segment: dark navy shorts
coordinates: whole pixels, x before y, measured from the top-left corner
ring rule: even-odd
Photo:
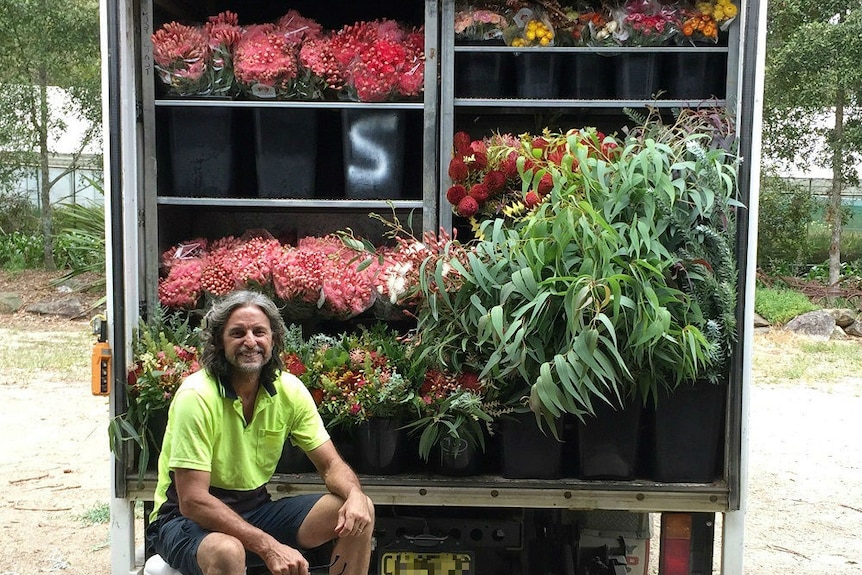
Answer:
[[[210,532],[201,528],[194,522],[182,516],[166,519],[160,519],[150,525],[146,533],[147,540],[154,552],[161,556],[164,561],[184,575],[202,575],[196,557],[199,544]],[[322,495],[312,494],[284,498],[268,502],[242,516],[248,523],[271,535],[280,542],[294,548],[299,548],[296,539],[298,531],[308,513]],[[264,566],[263,559],[248,551],[246,561],[248,567]]]

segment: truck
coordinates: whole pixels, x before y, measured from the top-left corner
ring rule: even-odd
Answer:
[[[134,329],[159,307],[160,254],[183,240],[204,236],[212,240],[253,228],[296,237],[333,232],[348,227],[363,235],[380,234],[369,222],[368,212],[392,210],[424,231],[451,230],[459,224],[445,196],[451,180],[447,169],[455,133],[521,132],[553,123],[563,129],[591,125],[611,133],[624,123],[624,110],[652,108],[666,115],[677,109],[711,104],[728,109],[737,125],[739,201],[734,250],[737,263],[737,329],[724,396],[714,479],[666,483],[643,475],[628,479],[584,479],[573,475],[552,479],[509,479],[491,473],[462,478],[423,472],[361,477],[366,492],[375,502],[378,515],[371,572],[382,574],[646,574],[657,542],[662,575],[742,574],[746,499],[748,390],[750,386],[761,103],[765,41],[765,0],[738,0],[736,15],[721,32],[722,43],[644,47],[560,45],[525,48],[509,45],[455,43],[456,12],[463,7],[454,0],[264,1],[216,0],[200,4],[181,0],[102,2],[108,288],[107,324],[94,371],[94,392],[108,395],[112,419],[129,409],[126,385]],[[424,31],[424,90],[418,99],[369,103],[337,100],[197,97],[188,99],[165,93],[154,57],[152,34],[170,21],[201,22],[226,9],[238,14],[244,23],[273,21],[292,8],[333,30],[360,20],[388,19],[408,22]],[[717,81],[701,93],[676,95],[653,88],[645,94],[571,92],[537,80],[539,72],[552,59],[563,62],[562,79],[574,77],[564,62],[602,55],[607,70],[628,55],[649,53],[663,64],[665,78],[677,73],[681,55],[705,55],[718,63]],[[151,470],[139,476],[134,451],[127,445],[112,462],[111,573],[143,573],[147,551],[141,547],[143,522],[135,504],[151,505],[156,478]],[[504,73],[498,68],[472,92],[463,83],[470,56],[492,54],[519,62],[537,89],[498,94],[481,90]],[[349,118],[370,110],[395,116],[411,150],[388,148],[360,128],[346,129]],[[402,153],[404,163],[395,195],[350,189],[350,170],[340,165],[355,153],[353,168],[373,179],[392,170],[392,155]],[[268,486],[274,498],[321,491],[321,481],[313,474],[275,474]],[[267,175],[256,160],[263,136],[255,127],[278,125],[280,133],[270,140],[279,165]],[[280,142],[299,138],[318,151],[310,170],[295,163],[294,152],[278,152]],[[317,136],[287,120],[296,111],[310,111]],[[367,142],[357,153],[348,150],[352,138]],[[193,134],[200,136],[190,151],[182,142]],[[284,186],[296,188],[295,193],[278,194]],[[208,176],[229,178],[212,184]]]

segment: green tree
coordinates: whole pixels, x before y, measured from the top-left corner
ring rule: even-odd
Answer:
[[[842,226],[841,194],[845,185],[859,183],[855,167],[862,156],[862,110],[858,109],[862,77],[862,2],[846,0],[770,0],[768,19],[766,86],[764,114],[764,144],[766,156],[788,164],[795,163],[803,167],[818,165],[832,170],[832,186],[825,217],[831,231],[829,258],[829,282],[837,282],[840,276],[840,245]],[[812,154],[813,142],[825,141],[824,153]],[[823,125],[823,117],[834,119]]]
[[[83,150],[100,136],[100,113],[99,21],[97,0],[1,0],[0,8],[0,52],[3,56],[3,64],[0,68],[0,183],[12,181],[24,169],[38,166],[40,177],[41,228],[44,235],[44,260],[46,269],[55,269],[53,254],[53,229],[50,201],[51,188],[65,176],[79,167]],[[49,177],[49,159],[56,150],[51,150],[51,142],[68,129],[63,120],[64,115],[83,119],[90,126],[60,174]],[[67,96],[60,106],[49,107],[49,87],[60,87]]]

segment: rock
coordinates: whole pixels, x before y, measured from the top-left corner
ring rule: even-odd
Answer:
[[[844,340],[848,339],[848,337],[844,330],[840,326],[836,325],[833,330],[832,335],[831,333],[830,339],[835,340]]]
[[[822,310],[831,314],[834,319],[836,324],[843,329],[853,324],[856,320],[856,311],[852,309],[840,308],[835,309],[826,309]]]
[[[836,322],[831,313],[824,310],[818,310],[803,314],[788,322],[784,329],[801,335],[805,335],[817,339],[826,340],[830,339],[836,326]]]
[[[757,313],[754,313],[754,319],[753,317],[754,327],[756,328],[769,327],[770,323]]]
[[[71,318],[77,317],[83,314],[87,308],[77,296],[62,296],[54,299],[45,300],[27,306],[26,311],[30,313],[34,313],[44,315],[56,315]]]
[[[19,294],[12,292],[0,292],[0,313],[9,314],[17,312],[23,306],[23,302]]]
[[[862,337],[862,324],[857,321],[852,324],[844,329],[845,333],[849,336],[858,337]]]

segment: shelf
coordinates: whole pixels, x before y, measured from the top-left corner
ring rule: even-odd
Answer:
[[[646,107],[663,108],[678,108],[682,107],[695,108],[702,106],[717,107],[722,107],[726,105],[726,99],[716,99],[680,100],[675,99],[659,100],[588,100],[566,99],[536,99],[530,100],[466,98],[457,98],[453,99],[455,106],[462,109],[483,108],[493,108],[496,113],[504,112],[521,113],[534,108],[584,108],[601,109],[642,108]]]
[[[727,53],[729,50],[727,46],[710,46],[706,47],[696,46],[668,46],[646,47],[533,47],[526,48],[522,47],[503,46],[490,44],[486,46],[480,45],[462,45],[454,44],[454,53],[467,52],[487,52],[516,54],[521,53],[577,53],[600,54],[610,56],[626,53],[682,53],[686,52],[709,53]]]
[[[391,109],[424,110],[424,102],[394,102],[376,103],[354,102],[276,100],[272,101],[258,100],[233,100],[212,98],[212,99],[203,98],[197,99],[189,98],[187,99],[158,99],[154,101],[156,107],[224,107],[247,108],[267,108],[271,107],[329,109],[333,110],[350,109]]]
[[[513,480],[487,475],[456,478],[432,475],[406,475],[382,476],[360,475],[364,492],[377,504],[409,505],[498,507],[519,508],[557,508],[577,510],[614,509],[636,512],[688,511],[723,512],[728,510],[728,487],[723,481],[711,484],[688,483],[672,484],[647,481],[590,481],[574,479],[546,480]],[[268,490],[273,498],[325,492],[325,488],[318,474],[276,474],[268,484]],[[151,501],[155,488],[155,475],[149,472],[141,485],[135,477],[127,477],[128,498],[135,500]]]
[[[423,208],[423,200],[388,200],[384,199],[364,200],[333,199],[321,198],[309,199],[287,198],[280,199],[270,198],[226,198],[204,197],[179,197],[159,196],[156,201],[160,205],[199,207],[228,207],[272,209],[285,208],[299,208],[318,209],[322,208],[338,210],[367,209],[385,209],[390,208],[406,210]]]

